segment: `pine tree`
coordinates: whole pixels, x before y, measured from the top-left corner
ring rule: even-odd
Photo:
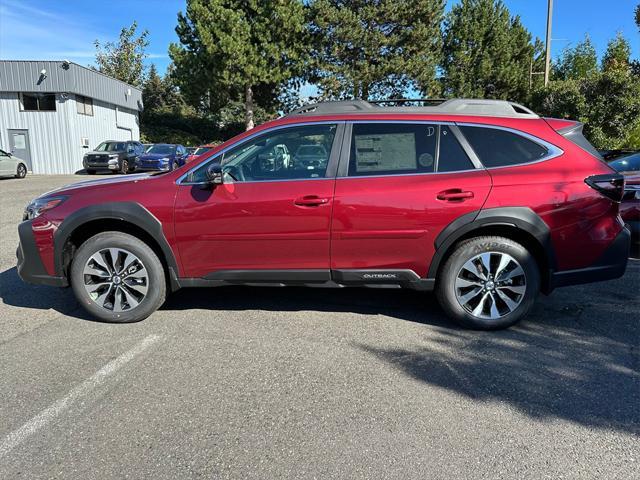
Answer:
[[[186,13],[179,13],[177,31],[181,43],[170,45],[170,55],[175,65],[174,77],[189,100],[200,108],[210,112],[218,110],[229,102],[240,97],[244,106],[246,130],[254,126],[255,91],[265,85],[282,85],[300,74],[305,54],[304,30],[304,8],[301,0],[188,0]]]
[[[446,96],[508,99],[518,101],[526,101],[531,81],[530,72],[542,70],[542,45],[537,39],[533,44],[531,35],[523,25],[518,16],[512,17],[501,0],[462,0],[459,4],[455,4],[445,19],[442,73],[443,92]]]
[[[574,47],[565,49],[562,54],[561,58],[554,64],[553,73],[553,78],[559,80],[578,79],[583,78],[598,71],[598,60],[596,51],[588,34],[583,41],[579,43]]]
[[[385,98],[402,96],[409,90],[417,87],[428,93],[432,91],[441,47],[440,25],[444,10],[445,0],[316,0],[309,3],[309,24],[313,45],[313,61],[310,81],[318,86],[322,98]]]

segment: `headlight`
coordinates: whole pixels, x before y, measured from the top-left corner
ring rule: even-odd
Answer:
[[[117,159],[118,157],[118,155],[116,154],[111,154],[107,157],[110,159]]]
[[[27,220],[35,218],[39,216],[43,213],[54,208],[64,202],[68,197],[64,196],[58,196],[56,197],[50,197],[38,198],[29,203],[25,209],[23,216],[23,220]]]
[[[162,157],[164,158],[160,158],[159,161],[162,162],[169,162],[170,159],[167,157]]]

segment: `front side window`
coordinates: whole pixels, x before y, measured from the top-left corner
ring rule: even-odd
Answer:
[[[222,163],[224,182],[273,181],[303,179],[325,178],[337,126],[333,124],[319,124],[279,129],[259,136],[232,148],[216,158]],[[207,163],[190,173],[186,181],[190,183],[205,182]]]
[[[22,107],[22,111],[56,111],[56,101],[55,94],[43,93],[21,93]]]
[[[547,156],[549,151],[546,147],[516,133],[495,128],[470,126],[460,126],[461,130],[482,163],[486,168],[508,166],[533,162],[542,159]]]

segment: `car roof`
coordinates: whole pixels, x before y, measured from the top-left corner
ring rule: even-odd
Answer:
[[[436,114],[455,115],[466,115],[517,118],[541,118],[528,108],[514,102],[503,100],[469,99],[451,99],[447,100],[433,99],[390,99],[392,100],[370,101],[359,100],[322,102],[304,106],[290,112],[286,117],[299,117],[323,115],[354,114],[374,115],[379,114],[395,114],[432,115]]]

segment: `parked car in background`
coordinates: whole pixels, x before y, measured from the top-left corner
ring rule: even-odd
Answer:
[[[135,171],[163,171],[174,170],[185,164],[187,153],[185,146],[174,144],[154,144],[148,151],[143,153],[137,160],[135,167]]]
[[[631,254],[635,257],[640,257],[640,152],[636,152],[619,157],[614,160],[609,162],[610,166],[625,176],[625,193],[620,206],[620,214],[622,218],[629,227],[631,232]]]
[[[214,145],[201,145],[203,146],[196,147],[193,152],[189,154],[186,160],[186,164],[194,160],[200,156],[214,148]]]
[[[126,179],[75,184],[47,193],[28,204],[19,228],[18,274],[28,282],[71,287],[81,306],[103,321],[132,322],[146,318],[164,302],[167,292],[183,287],[207,287],[240,284],[401,287],[422,291],[434,290],[445,314],[465,327],[489,330],[511,326],[528,314],[540,292],[547,294],[559,287],[618,278],[626,272],[630,235],[619,217],[619,205],[624,193],[624,177],[605,164],[583,135],[580,122],[542,118],[523,106],[506,101],[457,99],[426,107],[380,107],[366,101],[330,102],[307,106],[244,133],[219,146],[178,171]],[[305,145],[323,145],[324,157],[314,148],[312,164],[296,161],[295,152]]]
[[[640,152],[633,152],[635,153],[628,154],[618,157],[611,161],[609,161],[609,165],[617,171],[624,174],[634,174],[640,171]]]
[[[26,162],[10,153],[0,149],[0,177],[12,176],[20,179],[25,178],[27,171]]]
[[[121,141],[109,140],[102,143],[92,151],[84,155],[83,164],[86,173],[91,175],[100,170],[116,171],[125,174],[130,172],[137,159],[144,153],[144,147],[139,141]]]
[[[635,153],[638,153],[634,150],[624,149],[614,149],[610,150],[598,150],[603,159],[608,162],[616,159],[620,157]]]

